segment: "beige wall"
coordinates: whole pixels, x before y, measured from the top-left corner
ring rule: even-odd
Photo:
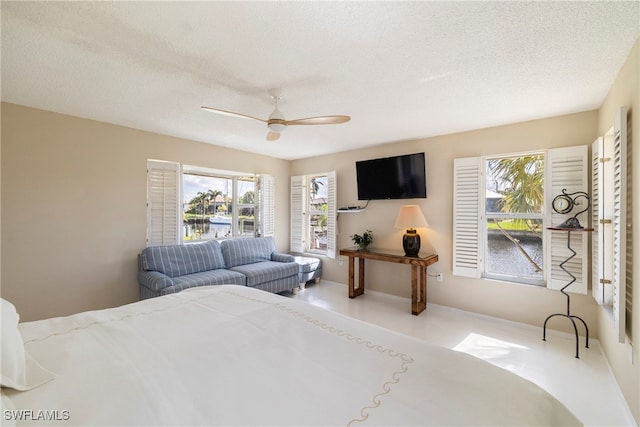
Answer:
[[[628,59],[620,72],[599,112],[598,135],[604,135],[613,125],[615,116],[620,107],[626,106],[631,119],[631,131],[632,139],[628,142],[632,156],[632,186],[633,190],[632,201],[632,217],[627,219],[629,224],[637,224],[633,228],[633,248],[634,260],[638,260],[640,235],[640,186],[640,39],[632,50]],[[632,274],[634,303],[632,317],[632,348],[628,337],[626,343],[618,343],[617,337],[614,332],[611,318],[603,309],[597,308],[600,336],[600,341],[618,382],[637,422],[640,422],[640,282],[640,263],[636,262],[633,266]]]
[[[149,158],[174,161],[196,166],[270,174],[276,177],[276,229],[278,249],[287,251],[289,244],[289,162],[254,154],[83,119],[2,103],[2,218],[2,280],[2,296],[16,305],[23,321],[63,315],[80,311],[121,305],[138,300],[138,286],[136,277],[138,252],[145,247],[146,219],[146,162]]]
[[[439,261],[428,269],[431,276],[440,271],[445,275],[442,283],[430,277],[428,287],[428,301],[475,312],[539,326],[549,314],[565,311],[566,298],[558,292],[544,288],[506,283],[498,281],[463,278],[452,275],[453,158],[588,144],[596,138],[597,111],[583,113],[407,142],[383,145],[374,148],[344,152],[337,154],[292,162],[292,174],[300,174],[336,170],[338,182],[338,206],[357,204],[355,161],[379,157],[417,152],[426,152],[428,199],[372,201],[367,209],[359,213],[341,213],[338,222],[338,247],[352,246],[349,235],[371,228],[374,235],[373,247],[402,249],[401,241],[404,230],[396,230],[393,226],[398,210],[403,204],[416,203],[420,205],[429,224],[421,233],[423,247],[431,247],[439,255]],[[405,297],[410,297],[410,272],[407,266],[376,262],[367,262],[366,267],[367,288]],[[591,327],[592,336],[597,336],[595,302],[591,297],[578,295],[572,298],[572,312],[584,318]],[[348,271],[346,259],[341,266],[338,260],[325,260],[322,277],[346,284]],[[570,331],[571,324],[559,321],[549,327]]]

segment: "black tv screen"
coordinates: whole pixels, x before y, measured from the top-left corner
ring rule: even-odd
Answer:
[[[424,152],[406,155],[360,161],[356,162],[357,187],[359,200],[427,198],[426,183],[425,156]]]

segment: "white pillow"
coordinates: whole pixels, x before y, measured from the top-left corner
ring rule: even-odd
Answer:
[[[53,379],[55,375],[42,367],[30,356],[26,353],[22,337],[18,329],[19,316],[13,304],[1,298],[0,299],[1,303],[0,308],[0,336],[1,358],[1,386],[23,391],[39,386]]]

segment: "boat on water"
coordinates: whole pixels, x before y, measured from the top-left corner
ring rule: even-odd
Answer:
[[[232,221],[232,218],[222,215],[217,214],[209,218],[209,222],[213,224],[226,224],[230,225]]]

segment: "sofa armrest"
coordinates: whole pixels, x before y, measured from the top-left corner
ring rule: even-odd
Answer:
[[[281,262],[293,262],[295,261],[295,257],[293,255],[281,253],[273,252],[271,255],[271,259],[272,261]]]
[[[169,287],[174,285],[173,280],[168,276],[160,272],[156,271],[146,271],[138,271],[138,280],[140,284],[154,291],[158,291],[164,288]]]

